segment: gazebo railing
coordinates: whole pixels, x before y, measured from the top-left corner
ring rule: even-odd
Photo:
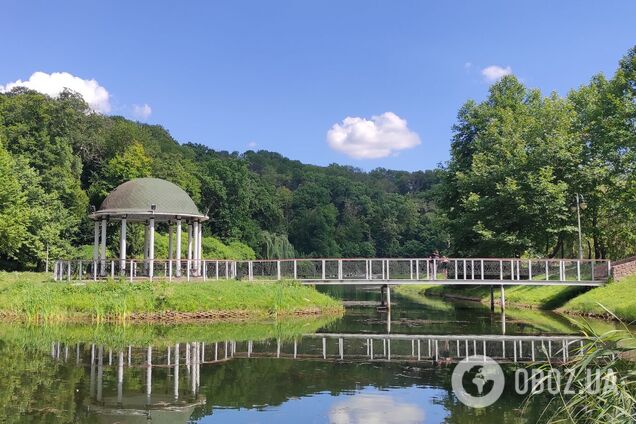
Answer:
[[[55,261],[53,273],[55,280],[80,281],[100,280],[105,278],[134,280],[145,279],[213,280],[234,279],[253,281],[267,281],[296,280],[301,282],[330,284],[339,282],[356,283],[370,283],[391,282],[395,284],[414,282],[442,282],[461,284],[500,283],[504,284],[565,283],[591,283],[604,282],[610,277],[611,263],[606,260],[547,259],[451,258],[434,259],[426,258],[387,258],[319,259],[302,259],[260,260],[190,259],[173,260],[157,259],[61,260]]]

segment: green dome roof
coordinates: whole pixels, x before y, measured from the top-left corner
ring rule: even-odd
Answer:
[[[156,204],[155,214],[164,215],[179,215],[202,216],[194,202],[186,192],[178,186],[166,180],[155,178],[138,178],[124,183],[115,188],[104,200],[97,211],[101,214],[107,213],[111,214],[136,213],[146,214],[150,213],[152,204]]]

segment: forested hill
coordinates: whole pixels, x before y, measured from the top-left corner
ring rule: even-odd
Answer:
[[[198,144],[179,144],[163,127],[92,113],[80,96],[67,91],[55,99],[19,88],[0,95],[0,268],[33,268],[41,266],[48,244],[52,257],[79,255],[77,248],[91,243],[92,228],[86,217],[91,204],[97,206],[116,185],[133,178],[151,176],[167,179],[183,187],[211,218],[205,226],[205,235],[240,247],[247,243],[259,257],[328,256],[426,256],[435,250],[449,254],[471,256],[549,256],[576,257],[578,248],[577,195],[580,203],[583,252],[589,258],[619,258],[636,253],[636,48],[632,48],[619,62],[616,72],[610,77],[599,74],[564,97],[528,88],[513,76],[507,76],[492,85],[484,102],[469,100],[460,108],[451,141],[450,160],[440,169],[412,173],[379,169],[369,172],[338,165],[323,167],[303,164],[270,152],[228,153]],[[131,229],[131,253],[139,255],[143,242],[143,232]],[[118,255],[114,233],[110,244],[111,254]],[[216,140],[199,140],[213,147]]]
[[[167,179],[181,186],[211,218],[203,231],[225,242],[236,240],[249,244],[259,257],[314,256],[409,256],[425,254],[445,243],[427,214],[432,210],[430,190],[439,180],[438,171],[408,173],[380,169],[366,173],[354,168],[335,165],[324,167],[303,164],[266,151],[239,153],[217,151],[199,144],[179,144],[162,126],[142,124],[122,118],[91,113],[82,98],[69,91],[54,99],[35,92],[18,89],[0,96],[0,241],[0,262],[4,268],[30,268],[43,261],[48,243],[52,257],[77,255],[77,247],[92,243],[92,228],[86,217],[91,205],[98,206],[106,195],[119,184],[133,178],[151,176]],[[141,250],[140,234],[131,233],[133,254]],[[117,244],[113,236],[111,250],[116,256]]]

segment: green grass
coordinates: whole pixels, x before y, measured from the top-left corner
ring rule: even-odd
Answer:
[[[604,316],[608,315],[606,309],[614,313],[620,318],[629,322],[636,321],[636,276],[630,276],[615,282],[611,282],[605,286],[593,289],[571,300],[564,305],[562,309],[568,311],[572,311],[577,313]]]
[[[303,313],[341,314],[343,309],[340,303],[310,287],[291,282],[265,283],[253,283],[230,281],[171,283],[162,281],[129,283],[124,281],[92,282],[81,284],[50,282],[43,274],[25,273],[0,273],[0,316],[33,322],[50,322],[70,320],[82,320],[103,321],[112,320],[125,321],[135,314],[156,314],[169,312],[189,314],[206,313],[221,317],[259,319]]]
[[[557,311],[570,314],[589,315],[612,318],[607,309],[621,319],[630,322],[636,321],[636,275],[596,288],[560,286],[505,286],[506,305]],[[488,304],[490,300],[490,292],[488,286],[466,286],[418,285],[398,287],[398,291],[408,297],[420,295],[435,297],[460,297]],[[495,301],[499,304],[500,296],[500,288],[495,286]]]
[[[541,309],[550,310],[560,307],[569,300],[584,292],[588,288],[580,287],[558,286],[505,286],[505,293],[506,303],[516,305]],[[489,287],[483,286],[449,287],[447,286],[437,286],[426,289],[426,294],[440,296],[445,295],[470,297],[485,303],[490,302],[490,294]],[[495,287],[495,301],[499,303],[500,297],[500,291],[499,287]]]

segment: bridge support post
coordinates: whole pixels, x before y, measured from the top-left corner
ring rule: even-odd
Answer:
[[[505,309],[505,292],[504,285],[502,285],[500,286],[501,290],[501,310],[504,311]]]
[[[390,289],[389,285],[385,284],[381,286],[381,302],[380,306],[383,307],[387,307],[385,308],[390,309]]]

